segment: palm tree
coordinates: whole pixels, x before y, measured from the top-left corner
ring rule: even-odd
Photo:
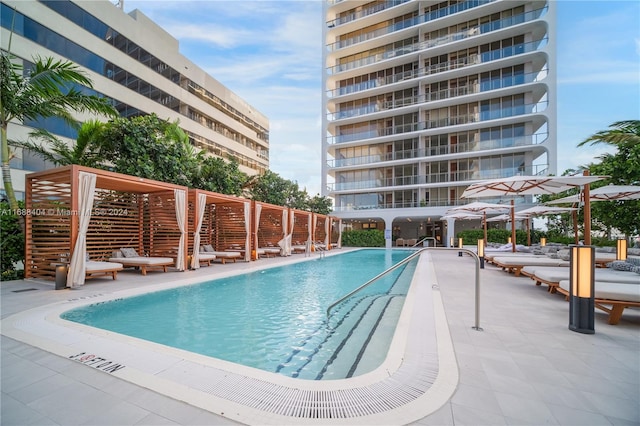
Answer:
[[[23,64],[14,62],[11,53],[2,51],[0,61],[0,79],[1,89],[0,93],[1,155],[1,165],[4,187],[11,209],[17,210],[18,206],[10,174],[10,160],[14,157],[9,147],[10,143],[7,133],[8,124],[13,120],[20,122],[42,118],[57,117],[74,126],[79,126],[72,114],[85,112],[101,114],[107,116],[118,116],[117,111],[109,104],[107,99],[83,93],[78,87],[83,86],[92,88],[92,81],[72,62],[38,57],[33,58],[34,63],[27,76],[23,75]]]
[[[597,132],[577,145],[580,147],[589,144],[593,145],[603,143],[611,145],[615,147],[632,147],[640,144],[640,120],[627,120],[615,122],[609,126],[611,130],[605,130]]]
[[[31,138],[39,139],[45,142],[39,144],[32,141],[21,141],[13,142],[11,145],[27,149],[39,156],[43,159],[57,166],[62,166],[74,164],[96,168],[100,168],[105,159],[100,150],[100,141],[101,132],[105,124],[97,120],[90,120],[83,123],[78,132],[76,141],[71,147],[65,142],[59,139],[49,132],[44,129],[38,129],[30,133]]]

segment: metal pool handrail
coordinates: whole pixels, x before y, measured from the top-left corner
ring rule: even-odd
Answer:
[[[390,272],[407,263],[424,252],[430,250],[440,250],[461,252],[465,252],[471,255],[475,260],[476,265],[475,284],[475,324],[472,328],[478,331],[482,331],[480,324],[480,260],[476,253],[471,250],[463,248],[431,247],[427,247],[419,250],[376,276],[331,304],[326,311],[327,318],[329,318],[331,309],[338,305],[353,295],[371,284]]]

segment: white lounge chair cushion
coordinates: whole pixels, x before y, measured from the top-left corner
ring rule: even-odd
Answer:
[[[211,253],[206,253],[200,252],[198,255],[199,260],[212,260],[216,259],[216,255]]]
[[[640,284],[640,275],[628,272],[618,271],[608,269],[596,268],[595,271],[595,281],[612,282],[630,284]],[[534,271],[534,276],[549,282],[558,282],[562,280],[568,280],[570,277],[570,269],[567,267],[533,267]],[[527,267],[526,266],[523,270],[523,273]]]
[[[124,265],[152,265],[150,266],[159,265],[167,265],[172,264],[175,262],[173,258],[157,257],[144,257],[140,256],[140,257],[111,258],[108,261],[113,262],[120,263]]]
[[[640,302],[640,285],[631,284],[596,281],[594,286],[595,290],[595,299],[603,299],[619,301]],[[570,290],[570,280],[563,280],[559,282],[559,287],[569,292]]]
[[[212,252],[207,252],[207,254],[212,254],[218,257],[219,258],[241,258],[242,254],[240,252],[236,252],[230,251],[232,252],[223,251],[225,252],[218,251],[214,251]]]
[[[88,261],[86,263],[86,272],[97,272],[104,271],[119,270],[123,269],[123,263],[112,262]]]
[[[568,266],[570,262],[559,259],[552,259],[545,256],[497,256],[493,258],[494,262],[504,265],[509,266],[522,266],[520,265],[529,266]]]

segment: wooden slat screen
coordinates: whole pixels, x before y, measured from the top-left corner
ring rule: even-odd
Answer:
[[[308,230],[309,225],[308,222],[308,213],[304,212],[297,211],[291,210],[295,217],[294,227],[292,237],[292,244],[296,245],[300,245],[305,244],[309,237]]]
[[[143,196],[135,194],[106,190],[97,189],[94,198],[94,206],[87,234],[87,252],[91,260],[106,261],[113,256],[113,252],[125,247],[135,248],[141,256],[145,251],[142,238],[142,229],[140,221],[140,212],[143,207]]]
[[[257,227],[258,245],[260,247],[278,247],[278,242],[283,239],[284,236],[282,228],[282,212],[285,207],[279,207],[281,208],[267,206],[263,204],[259,222]]]
[[[145,250],[150,256],[163,257],[176,257],[180,241],[181,233],[177,223],[175,208],[175,201],[173,191],[164,191],[148,195],[145,214],[144,246]]]
[[[203,227],[201,234],[201,244],[211,244],[216,251],[223,251],[230,248],[234,245],[244,248],[246,236],[244,210],[244,202],[221,202],[207,205]]]
[[[49,176],[45,179],[31,179],[31,195],[26,199],[25,220],[28,234],[31,238],[26,239],[25,262],[25,276],[35,278],[55,278],[55,263],[69,260],[71,247],[70,242],[70,228],[73,211],[71,209],[71,187],[69,183],[68,174],[59,175]]]

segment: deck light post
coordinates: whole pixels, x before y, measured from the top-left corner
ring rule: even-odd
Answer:
[[[462,238],[458,238],[458,248],[462,248],[463,244],[463,240]],[[462,257],[462,251],[459,251],[458,256],[461,257]]]
[[[569,329],[584,334],[594,334],[595,299],[594,294],[595,256],[595,250],[594,246],[588,246],[572,245],[570,248],[570,285],[569,302],[570,318]]]
[[[542,247],[546,246],[546,237],[541,237],[540,242],[540,246]]]
[[[628,241],[624,238],[620,238],[617,240],[616,247],[616,260],[622,261],[626,261],[627,257],[627,255]]]
[[[484,270],[484,250],[485,248],[484,239],[478,239],[477,242],[477,254],[479,258],[480,262],[480,268]]]
[[[455,248],[454,237],[450,237],[449,243],[449,247],[453,248],[454,246]]]

